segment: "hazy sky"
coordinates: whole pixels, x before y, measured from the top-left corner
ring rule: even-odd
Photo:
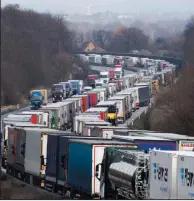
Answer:
[[[107,10],[121,13],[126,12],[133,12],[137,13],[144,12],[156,12],[154,13],[162,12],[166,12],[177,11],[184,12],[189,11],[194,13],[194,0],[1,0],[1,5],[3,6],[7,4],[18,4],[22,7],[26,8],[30,8],[40,12],[48,11],[54,13],[72,13],[77,12],[82,13],[86,13],[88,4],[90,5],[92,12],[105,11]]]

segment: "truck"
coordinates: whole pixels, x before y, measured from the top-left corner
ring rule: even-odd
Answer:
[[[87,94],[89,98],[89,109],[91,107],[95,107],[100,100],[100,95],[99,91],[89,91],[84,93]]]
[[[116,101],[117,109],[118,110],[117,119],[118,123],[123,124],[125,121],[127,117],[129,111],[127,102],[126,98],[127,100],[127,96],[113,96],[115,97],[111,97],[107,100],[110,101]]]
[[[66,93],[66,97],[68,97],[72,96],[72,92],[71,83],[69,82],[61,82],[58,84],[62,84],[65,89]]]
[[[114,69],[110,69],[112,70],[108,70],[110,77],[110,81],[113,80],[114,80],[115,76],[115,74]]]
[[[106,121],[108,121],[108,108],[100,107],[102,108],[98,107],[92,107],[94,108],[89,108],[88,111],[87,109],[85,113],[92,113],[96,112],[100,114],[100,119]]]
[[[97,140],[101,140],[101,138],[97,137],[92,137],[78,136],[74,135],[76,134],[70,133],[66,135],[60,135],[62,134],[56,135],[51,135],[53,134],[48,135],[47,146],[47,164],[46,168],[45,185],[45,189],[50,191],[54,193],[57,193],[63,196],[65,196],[68,191],[68,189],[64,187],[67,182],[67,177],[68,157],[67,159],[69,141],[73,139],[78,139]]]
[[[118,146],[105,147],[102,162],[97,164],[96,167],[97,172],[96,177],[100,183],[100,199],[111,199],[115,200],[119,199],[122,200],[126,199],[129,200],[142,199],[146,199],[147,192],[148,174],[147,168],[148,164],[148,159],[149,155],[144,153],[143,151],[138,150],[138,145],[131,143],[130,142],[129,146],[124,147]]]
[[[98,79],[100,80],[95,80],[95,87],[97,88],[102,86],[104,82],[102,81],[104,80]]]
[[[117,130],[118,128],[117,126],[96,126],[91,128],[87,127],[85,128],[87,129],[84,129],[86,137],[87,136],[91,136],[95,137],[93,136],[100,137],[106,139],[112,139],[113,133],[113,132],[116,128]],[[128,128],[124,126],[120,127],[122,126],[119,126],[119,131],[120,130],[124,130],[122,129],[126,130]]]
[[[130,89],[126,89],[118,93],[119,94],[126,94],[124,93],[129,94],[131,93],[132,97],[132,111],[135,112],[137,108],[136,104],[137,100],[137,93],[136,89],[132,88],[128,88]]]
[[[81,114],[83,115],[78,115],[74,117],[73,122],[74,126],[73,124],[73,132],[75,133],[79,133],[80,125],[79,121],[82,120],[90,120],[91,122],[95,121],[99,121],[100,119],[100,114],[92,115],[94,114],[85,114],[87,115]]]
[[[133,144],[119,142],[108,140],[88,140],[74,139],[69,141],[69,149],[67,157],[68,157],[67,176],[67,183],[71,193],[71,197],[74,197],[76,193],[83,195],[86,195],[86,197],[95,198],[99,198],[100,194],[100,184],[99,177],[101,176],[100,169],[98,165],[102,163],[103,158],[104,154],[104,149],[107,147],[121,147],[128,148],[137,149],[137,146]],[[79,166],[79,172],[78,168]]]
[[[9,128],[8,137],[8,141],[7,164],[7,173],[12,175],[34,186],[42,187],[44,183],[45,172],[46,164],[46,156],[47,138],[49,133],[65,133],[60,131],[46,128],[22,128],[18,127],[16,128]]]
[[[115,75],[115,79],[119,79],[123,77],[124,75],[124,68],[123,70],[122,65],[115,65],[115,70],[114,68]]]
[[[95,82],[96,79],[97,81],[98,77],[97,75],[88,75],[87,82],[88,86],[92,86],[90,87],[95,88],[96,87]]]
[[[136,109],[139,109],[139,107],[146,106],[148,106],[150,102],[150,91],[148,86],[142,86],[138,87],[135,87],[131,88],[136,90],[136,97],[137,95],[136,104]]]
[[[100,80],[104,81],[102,82],[105,83],[109,83],[110,80],[110,76],[108,71],[101,71],[100,74]]]
[[[177,144],[176,140],[170,140],[157,137],[145,136],[127,136],[117,135],[113,135],[112,138],[113,140],[125,142],[129,142],[137,144],[140,150],[143,150],[148,153],[149,151],[154,150],[168,150],[175,151],[177,148]]]
[[[84,94],[80,95],[75,95],[71,97],[74,98],[81,97],[82,99],[82,107],[81,107],[83,112],[85,112],[89,107],[89,96],[87,94]]]
[[[52,95],[52,99],[53,103],[54,103],[64,100],[66,97],[66,87],[65,89],[64,85],[60,84],[53,84],[52,87],[51,91]]]
[[[104,107],[108,108],[108,122],[110,122],[113,126],[117,126],[117,114],[118,112],[117,105],[116,101],[100,101],[97,105],[96,107]]]
[[[194,194],[193,190],[194,182],[194,152],[186,152],[182,151],[184,152],[179,152],[177,160],[177,176],[176,174],[177,182],[177,198],[175,199],[185,199],[189,200],[194,199]]]
[[[150,82],[144,82],[136,83],[135,82],[134,87],[147,87],[148,85],[149,91],[149,96],[152,97],[152,91],[153,93],[152,86],[152,80],[148,81]]]
[[[131,91],[129,92],[122,92],[122,91],[118,93],[114,96],[127,96],[127,100],[126,100],[128,105],[127,118],[127,119],[131,117],[133,110],[132,104],[133,104],[132,92]]]
[[[48,101],[48,96],[47,91],[46,89],[42,89],[38,90],[38,89],[36,90],[31,90],[30,93],[30,102],[31,108],[32,110],[40,108],[42,105],[46,105]]]
[[[62,102],[58,103],[53,103],[49,104],[46,106],[42,107],[42,110],[51,110],[52,112],[52,116],[50,120],[51,122],[51,127],[52,129],[65,130],[71,128],[73,123],[73,108],[70,108],[70,103],[66,102]]]
[[[177,144],[177,149],[175,150],[184,151],[193,151],[194,147],[194,137],[192,137],[185,135],[181,135],[169,133],[149,132],[143,132],[140,134],[150,136],[164,138],[162,139],[176,140]]]
[[[84,86],[83,88],[83,92],[87,92],[92,90],[93,88],[90,86]]]
[[[107,93],[106,88],[102,88],[101,87],[93,89],[93,91],[98,92],[99,92],[100,96],[100,97],[99,101],[103,101],[107,99]]]
[[[180,153],[179,151],[170,151],[154,150],[150,152],[149,165],[150,163],[149,176],[149,180],[148,199],[181,199],[177,197],[178,192],[177,191],[177,186],[181,186],[184,188],[180,188],[180,194],[184,194],[184,192],[186,196],[183,199],[187,199],[189,196],[191,200],[191,197],[187,193],[186,189],[188,190],[189,185],[185,188],[182,186],[184,186],[185,182],[188,178],[184,173],[184,167],[188,167],[188,162],[184,162],[184,166],[180,166],[178,170],[177,167],[177,159]],[[184,158],[182,155],[181,159],[184,160]],[[192,161],[190,157],[190,162]],[[181,183],[178,183],[178,179],[179,181]]]
[[[68,82],[70,82],[72,86],[72,94],[75,95],[80,95],[81,93],[80,87],[80,83],[79,80],[68,80]]]

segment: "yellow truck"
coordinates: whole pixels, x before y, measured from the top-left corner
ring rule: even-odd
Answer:
[[[48,102],[48,94],[47,89],[38,89],[34,90],[31,90],[30,93],[30,99],[31,109],[37,109],[41,107],[42,105],[46,105]]]
[[[157,92],[159,89],[159,80],[155,79],[157,80],[152,80],[152,84]]]

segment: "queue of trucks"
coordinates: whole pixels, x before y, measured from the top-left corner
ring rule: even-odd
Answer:
[[[100,77],[101,83],[96,75],[88,75],[88,84],[84,86],[82,81],[76,80],[72,80],[53,85],[51,90],[52,94],[51,104],[47,99],[45,106],[41,101],[40,107],[35,110],[23,111],[16,114],[10,114],[3,119],[2,152],[2,166],[6,169],[7,173],[31,185],[36,186],[55,193],[73,198],[81,197],[81,199],[87,198],[110,199],[193,199],[194,177],[193,178],[194,170],[192,164],[194,161],[194,138],[188,136],[140,130],[129,130],[125,123],[137,109],[143,106],[147,106],[154,91],[152,83],[154,76],[159,76],[162,81],[158,82],[159,87],[166,84],[164,73],[168,72],[172,76],[172,68],[150,75],[149,69],[117,78],[112,76],[114,71],[108,72],[108,79],[104,82],[105,77]],[[44,94],[40,93],[39,96],[43,98]],[[148,82],[142,81],[146,77]]]

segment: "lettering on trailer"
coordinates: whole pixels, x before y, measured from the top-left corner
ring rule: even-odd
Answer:
[[[154,179],[157,180],[161,181],[168,182],[168,168],[166,168],[159,165],[161,164],[157,163],[153,163],[154,175]]]
[[[187,168],[180,168],[180,178],[181,184],[182,186],[193,187],[194,185],[194,174],[193,172],[189,172],[189,169]]]

